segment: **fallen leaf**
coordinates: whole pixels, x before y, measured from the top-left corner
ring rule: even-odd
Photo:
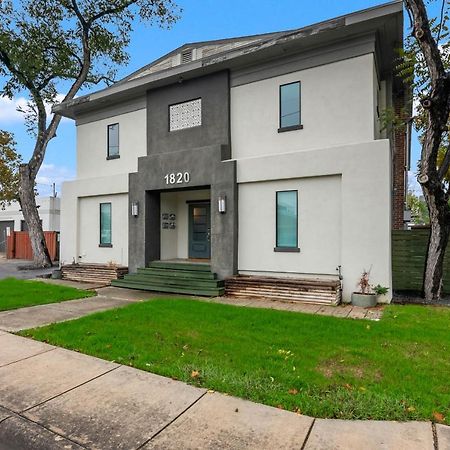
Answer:
[[[292,395],[296,395],[298,394],[298,390],[296,389],[291,389],[287,392]]]
[[[406,408],[407,412],[412,412],[416,411],[415,407],[411,406],[410,406]]]
[[[442,422],[446,419],[445,418],[442,413],[437,412],[433,412],[433,416],[436,421],[438,422]]]
[[[199,377],[200,375],[199,371],[193,370],[191,373],[191,378],[195,378],[194,379]]]

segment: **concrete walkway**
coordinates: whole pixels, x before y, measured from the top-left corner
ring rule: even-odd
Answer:
[[[275,449],[355,449],[430,450],[450,448],[450,428],[425,422],[407,422],[348,421],[316,419],[204,390],[170,379],[2,332],[0,332],[0,449],[41,450],[66,449]]]
[[[97,290],[98,295],[95,297],[67,301],[45,305],[42,305],[6,311],[0,313],[0,330],[13,332],[78,318],[91,314],[95,312],[107,310],[128,305],[131,303],[148,299],[149,295],[148,292],[138,291],[122,292],[122,290],[113,288],[102,288]],[[86,289],[89,288],[89,284],[85,284],[77,287]]]

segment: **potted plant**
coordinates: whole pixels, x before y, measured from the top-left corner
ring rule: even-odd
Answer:
[[[372,286],[372,291],[376,294],[377,298],[377,302],[379,301],[379,297],[387,294],[389,290],[390,289],[379,284],[375,285],[377,286]]]
[[[377,303],[377,295],[374,291],[373,293],[369,281],[370,276],[370,272],[364,269],[358,282],[357,285],[359,288],[359,292],[353,292],[351,297],[352,305],[362,307],[374,307]]]

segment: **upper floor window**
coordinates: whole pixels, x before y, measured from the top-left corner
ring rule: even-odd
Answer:
[[[196,127],[202,125],[202,105],[201,98],[176,104],[169,106],[169,131],[173,131]]]
[[[280,107],[279,132],[301,129],[302,128],[301,121],[301,82],[294,82],[280,86]]]
[[[107,154],[107,159],[114,159],[120,157],[119,150],[119,124],[117,123],[108,125],[107,131],[108,135]]]
[[[298,191],[294,190],[292,191],[280,191],[276,193],[276,244],[275,251],[288,252],[299,252],[298,243]]]

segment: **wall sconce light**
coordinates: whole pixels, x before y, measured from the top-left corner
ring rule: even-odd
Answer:
[[[218,199],[218,209],[219,213],[224,214],[226,211],[226,196],[224,195],[220,195]]]
[[[139,214],[139,202],[132,202],[131,205],[131,215],[135,217],[137,217]]]

